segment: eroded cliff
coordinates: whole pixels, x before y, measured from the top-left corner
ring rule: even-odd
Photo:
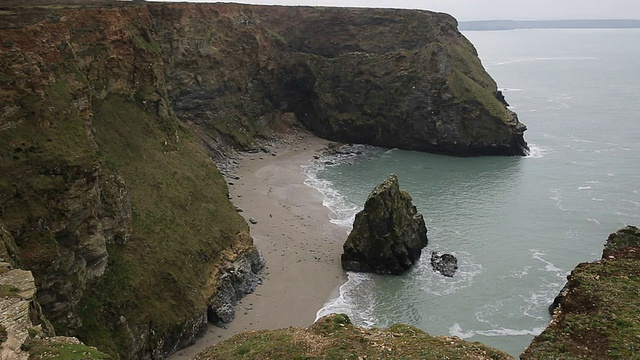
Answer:
[[[179,118],[201,125],[215,142],[229,142],[248,147],[253,137],[271,133],[293,116],[316,134],[332,140],[458,155],[523,155],[528,149],[523,137],[526,127],[496,97],[496,84],[485,71],[472,44],[458,32],[456,21],[450,15],[414,10],[359,9],[233,5],[227,4],[149,4],[150,10],[165,62],[168,93]]]
[[[228,321],[235,298],[253,287],[262,262],[253,245],[247,226],[229,201],[226,184],[210,157],[224,158],[229,148],[252,148],[257,138],[276,136],[279,130],[300,122],[321,136],[337,140],[463,155],[498,154],[511,155],[524,153],[523,126],[494,96],[496,85],[484,71],[471,44],[457,32],[455,20],[446,15],[420,11],[263,7],[225,4],[159,4],[135,2],[53,1],[5,1],[0,6],[0,219],[15,240],[15,262],[34,273],[38,302],[58,333],[74,335],[112,355],[124,358],[162,358],[202,334],[207,321]]]

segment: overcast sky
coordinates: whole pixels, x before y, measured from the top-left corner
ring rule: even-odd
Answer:
[[[233,2],[259,4],[302,5],[323,6],[390,7],[424,9],[445,12],[451,14],[461,21],[467,20],[510,19],[524,20],[557,19],[640,19],[640,0],[397,0],[393,1],[385,0],[367,0],[363,1],[351,0],[242,0],[238,1],[228,0]],[[196,2],[215,2],[211,0],[189,0]]]

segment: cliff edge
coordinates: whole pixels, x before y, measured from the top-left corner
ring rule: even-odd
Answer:
[[[580,263],[568,277],[568,282],[556,301],[558,306],[555,310],[551,322],[544,332],[536,337],[521,356],[522,360],[559,358],[566,359],[628,359],[637,358],[640,350],[640,303],[637,298],[640,291],[640,229],[634,226],[629,226],[610,235],[605,244],[601,260],[591,263]]]
[[[477,155],[523,155],[529,150],[522,134],[527,129],[498,98],[496,84],[483,68],[475,48],[457,29],[457,20],[446,14],[415,10],[262,6],[228,4],[152,4],[148,5],[164,60],[168,94],[179,117],[201,126],[214,143],[228,142],[248,147],[253,137],[268,134],[293,118],[321,137],[336,141],[371,144],[376,146],[468,156]]]

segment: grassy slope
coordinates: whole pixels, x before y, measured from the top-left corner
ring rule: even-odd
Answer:
[[[449,337],[433,337],[415,327],[399,324],[394,325],[387,329],[364,329],[353,326],[346,315],[339,314],[325,317],[307,329],[292,328],[280,330],[250,332],[237,335],[199,354],[195,360],[272,359],[351,359],[355,360],[366,359],[405,359],[513,359],[509,355],[476,342],[472,343]]]
[[[178,332],[176,325],[203,311],[207,298],[215,292],[215,276],[219,268],[252,245],[247,226],[228,200],[226,183],[194,136],[173,116],[159,118],[155,101],[164,96],[160,81],[149,77],[151,65],[157,66],[159,46],[144,39],[149,30],[138,7],[78,11],[62,6],[21,10],[17,18],[1,18],[10,23],[24,21],[25,26],[2,28],[4,52],[0,54],[0,116],[0,219],[15,236],[23,266],[44,273],[57,261],[62,245],[56,241],[56,235],[47,225],[67,216],[74,216],[73,209],[61,209],[67,213],[53,213],[51,204],[62,204],[70,188],[68,176],[82,176],[84,170],[98,168],[102,175],[122,177],[130,194],[133,212],[132,235],[125,245],[108,245],[109,265],[103,278],[89,287],[77,308],[83,324],[76,332],[81,339],[113,355],[132,356],[131,345],[146,342],[140,335],[151,329],[150,342],[156,343],[163,331]],[[89,99],[92,116],[89,121],[75,103],[88,92],[88,88],[100,89]],[[34,43],[32,33],[40,31],[35,23],[43,24],[51,37]],[[123,30],[105,39],[102,29]],[[135,67],[135,78],[128,72],[129,66]],[[58,324],[57,332],[66,333],[66,328]],[[65,17],[51,15],[60,10]],[[134,85],[126,82],[133,79],[140,82]],[[116,54],[115,59],[106,60],[110,54]],[[57,32],[71,36],[68,40]],[[13,54],[20,54],[19,63]]]
[[[103,101],[96,101],[94,118],[95,134],[104,160],[123,177],[129,189],[133,208],[133,236],[125,245],[113,245],[109,248],[110,268],[106,275],[83,300],[81,313],[85,325],[80,331],[82,339],[112,353],[127,347],[127,328],[115,325],[115,339],[110,328],[113,322],[112,315],[103,315],[118,308],[133,324],[150,324],[156,329],[165,329],[171,324],[192,316],[205,305],[204,293],[213,294],[212,274],[214,265],[227,258],[233,258],[232,253],[225,254],[239,239],[244,241],[237,249],[251,244],[247,226],[227,199],[227,189],[224,180],[191,133],[181,126],[178,133],[180,141],[176,143],[166,142],[166,137],[153,117],[136,104],[119,96],[111,96]]]

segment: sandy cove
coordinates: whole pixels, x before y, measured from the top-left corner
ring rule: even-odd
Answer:
[[[340,265],[342,247],[347,235],[346,230],[329,222],[329,209],[323,206],[320,192],[304,184],[305,177],[301,166],[309,163],[313,156],[328,145],[328,141],[306,134],[295,134],[287,137],[270,148],[271,153],[246,154],[240,161],[240,166],[232,173],[240,179],[227,178],[232,201],[240,210],[246,220],[254,219],[256,223],[250,225],[255,245],[262,253],[266,261],[263,282],[254,293],[248,295],[236,306],[236,317],[226,330],[210,325],[205,336],[189,347],[178,351],[168,359],[189,359],[204,349],[241,332],[252,330],[276,329],[290,327],[307,327],[314,322],[316,313],[329,299],[337,295],[338,289],[347,279]]]

